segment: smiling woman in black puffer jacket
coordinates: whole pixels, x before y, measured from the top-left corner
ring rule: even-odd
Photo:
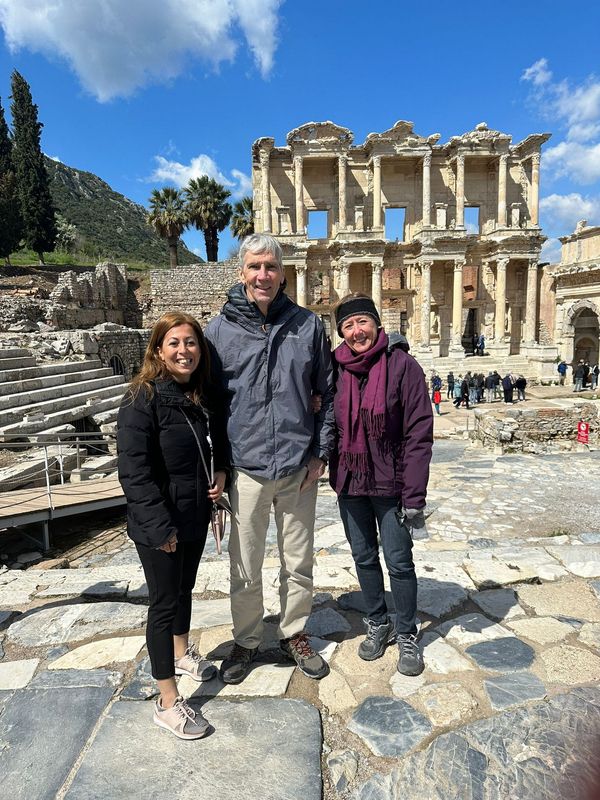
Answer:
[[[149,590],[149,608],[146,635],[153,675],[158,682],[160,697],[155,706],[154,722],[184,739],[199,738],[207,733],[208,723],[178,695],[175,674],[187,674],[199,681],[211,679],[216,673],[215,667],[200,657],[194,646],[189,644],[192,593],[200,560],[205,544],[212,503],[220,498],[226,481],[228,462],[223,404],[210,379],[210,355],[199,323],[187,314],[173,312],[162,315],[153,329],[140,372],[133,380],[120,408],[118,419],[119,478],[127,500],[127,529],[141,560]],[[209,436],[214,445],[214,483],[210,487],[206,466],[210,473],[211,453]]]

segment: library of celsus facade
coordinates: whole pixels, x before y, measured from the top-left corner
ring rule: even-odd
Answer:
[[[542,273],[538,262],[544,237],[538,223],[540,151],[550,134],[535,134],[514,145],[510,135],[491,130],[482,122],[473,130],[441,144],[439,133],[423,137],[413,131],[413,123],[400,121],[387,131],[369,134],[363,144],[354,145],[352,132],[331,122],[308,123],[290,131],[284,147],[267,137],[257,140],[252,147],[255,230],[274,233],[283,245],[288,294],[320,315],[333,335],[330,312],[337,299],[352,291],[369,292],[379,309],[386,329],[405,331],[415,355],[426,361],[443,356],[461,356],[472,350],[473,334],[485,334],[487,351],[500,357],[519,354],[540,362],[552,363],[557,352],[539,314]]]

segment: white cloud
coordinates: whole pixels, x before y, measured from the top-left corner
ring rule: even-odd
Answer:
[[[600,142],[588,145],[572,141],[563,141],[545,150],[542,162],[545,169],[549,171],[553,177],[569,177],[579,184],[588,185],[600,179]]]
[[[170,161],[162,156],[155,156],[156,167],[152,174],[147,178],[148,182],[166,183],[181,188],[185,187],[191,179],[198,178],[204,175],[214,179],[229,189],[234,199],[253,193],[251,178],[239,170],[231,169],[231,178],[226,177],[212,158],[204,153],[192,158],[189,164],[183,164],[177,161]]]
[[[548,62],[546,58],[541,58],[524,71],[521,77],[521,80],[530,81],[536,86],[540,86],[549,82],[552,78],[552,74],[548,67]]]
[[[555,264],[561,261],[561,244],[559,240],[560,239],[550,238],[542,246],[539,259],[540,262],[547,262]]]
[[[127,96],[145,84],[167,82],[175,78],[195,59],[207,61],[215,66],[224,61],[233,61],[242,36],[252,52],[262,76],[266,77],[272,67],[277,41],[277,15],[281,0],[126,0],[0,0],[0,20],[9,48],[14,52],[21,48],[66,60],[77,75],[83,86],[101,102],[120,96]]]
[[[592,224],[600,224],[600,196],[589,196],[585,197],[578,193],[571,193],[566,195],[552,194],[540,200],[540,214],[546,227],[559,227],[570,232],[574,230],[578,221],[585,218]]]

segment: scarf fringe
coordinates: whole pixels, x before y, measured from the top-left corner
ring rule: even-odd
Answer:
[[[342,455],[342,461],[349,471],[356,473],[358,475],[365,475],[369,473],[369,458],[368,453],[364,452],[359,453],[343,452]]]
[[[385,428],[385,412],[376,413],[371,409],[362,408],[360,412],[363,424],[365,426],[370,437],[379,440],[382,438]]]

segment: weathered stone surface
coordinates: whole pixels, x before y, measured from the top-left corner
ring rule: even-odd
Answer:
[[[508,632],[505,628],[482,615],[477,613],[470,613],[445,622],[438,626],[435,631],[443,636],[451,642],[464,646],[484,640],[489,640],[506,637]]]
[[[39,663],[39,659],[26,659],[28,660],[11,661],[3,662],[0,666],[0,690],[10,690],[22,688],[28,684],[33,676]]]
[[[355,777],[358,769],[358,754],[352,750],[333,750],[327,757],[327,765],[329,772],[330,781],[337,792],[342,792],[346,790]]]
[[[543,683],[534,674],[527,672],[517,672],[513,674],[498,675],[483,682],[493,710],[502,710],[521,705],[529,701],[541,699],[546,696],[546,690]]]
[[[424,708],[426,713],[434,726],[445,726],[465,720],[478,706],[477,700],[462,684],[455,682],[427,685],[420,690],[416,696]]]
[[[95,636],[123,631],[131,631],[139,629],[145,625],[147,613],[146,607],[123,603],[106,602],[102,603],[83,604],[35,609],[13,623],[7,632],[8,641],[27,646],[35,646],[81,640]]]
[[[209,681],[198,683],[188,676],[182,676],[178,684],[180,693],[184,696],[207,697],[279,697],[285,694],[296,665],[288,664],[257,663],[251,670],[243,682],[237,685],[227,685],[223,683],[219,676]]]
[[[485,670],[491,670],[501,672],[510,672],[528,668],[533,662],[536,652],[528,645],[515,637],[507,637],[475,643],[467,647],[465,651],[468,656],[474,660],[479,667]]]
[[[150,659],[146,656],[137,666],[133,676],[121,693],[121,698],[128,700],[148,700],[158,694],[158,688],[156,682],[152,676],[151,671]]]
[[[212,627],[232,624],[231,607],[229,598],[209,600],[193,600],[192,607],[191,630],[197,630]]]
[[[328,709],[331,714],[339,714],[356,707],[357,703],[356,699],[345,677],[339,672],[335,670],[331,670],[330,674],[318,682],[319,699],[324,706]]]
[[[131,637],[116,637],[89,643],[81,646],[67,653],[49,664],[48,669],[94,669],[115,662],[123,662],[133,660],[145,644],[145,636],[133,636]]]
[[[0,625],[1,625],[9,619],[13,612],[9,610],[3,610],[5,611],[0,611]]]
[[[353,796],[357,800],[450,800],[503,800],[508,797],[523,800],[554,800],[558,797],[572,797],[573,786],[580,787],[580,796],[592,795],[592,784],[597,762],[597,723],[600,713],[600,689],[577,689],[547,701],[505,712],[494,717],[471,723],[457,730],[437,737],[425,750],[411,754],[388,776],[375,775],[358,789]]]
[[[375,696],[366,699],[355,712],[348,724],[348,728],[362,738],[375,755],[397,757],[408,753],[430,734],[432,727],[428,720],[402,699]]]
[[[453,672],[460,672],[474,669],[474,665],[456,650],[447,642],[435,633],[427,633],[422,636],[423,657],[426,668],[435,673],[442,674],[447,674]]]
[[[74,670],[42,671],[31,681],[30,688],[51,689],[64,688],[114,688],[118,686],[123,675],[119,672],[103,669],[93,669],[89,670]]]
[[[491,589],[472,593],[471,598],[482,610],[488,616],[496,620],[506,620],[525,615],[525,613],[517,601],[515,592],[511,589]]]
[[[2,795],[13,800],[37,800],[54,798],[65,780],[113,693],[113,688],[69,688],[68,693],[68,702],[65,702],[65,690],[36,688],[30,687],[15,691],[6,702],[0,720],[0,739],[4,745],[0,749],[0,773],[2,777]],[[101,797],[97,792],[90,793],[89,797]]]
[[[449,614],[452,610],[461,606],[468,599],[468,592],[461,586],[454,583],[443,582],[427,577],[418,577],[418,584],[417,607],[420,612],[439,618]]]
[[[562,546],[548,547],[547,550],[556,558],[561,561],[568,571],[578,576],[585,577],[600,577],[600,546],[596,545],[568,545]]]
[[[544,584],[540,586],[521,586],[518,590],[519,601],[533,610],[537,616],[571,617],[587,621],[600,622],[600,603],[588,584],[581,580],[563,582],[556,584]]]
[[[541,644],[548,644],[560,641],[573,633],[573,627],[552,617],[537,617],[524,619],[505,623],[512,630],[519,636]]]
[[[564,684],[569,686],[600,681],[600,658],[586,649],[573,647],[565,644],[547,649],[541,653],[540,658],[545,671],[546,681],[550,683]]]
[[[408,697],[414,694],[423,686],[427,683],[427,678],[424,672],[417,676],[407,676],[402,674],[395,670],[389,682],[393,695],[400,698]]]
[[[319,637],[325,637],[331,634],[340,633],[344,633],[350,630],[351,626],[345,618],[333,609],[329,608],[323,608],[312,612],[307,622],[306,629],[309,634]]]
[[[598,599],[600,600],[600,580],[596,581],[591,581],[590,584],[591,587],[595,593]]]
[[[531,580],[537,577],[535,569],[523,566],[513,568],[503,561],[493,558],[487,559],[465,560],[464,565],[469,575],[478,588],[485,589],[506,586]]]
[[[296,700],[277,700],[266,698],[241,703],[213,700],[203,705],[202,710],[216,732],[187,748],[175,737],[151,724],[151,710],[147,704],[123,701],[116,703],[105,718],[66,796],[70,800],[99,800],[106,797],[105,786],[109,786],[113,797],[175,797],[181,800],[224,800],[233,796],[238,800],[297,800],[299,793],[307,800],[321,800],[321,729],[318,711],[305,702]],[[114,769],[116,757],[120,768]]]
[[[348,570],[331,565],[324,565],[320,563],[323,559],[319,559],[316,566],[313,569],[313,579],[314,587],[319,589],[330,588],[334,588],[347,589],[358,585],[358,580]]]
[[[578,637],[581,642],[599,651],[600,651],[600,624],[596,623],[585,623],[580,630]]]

